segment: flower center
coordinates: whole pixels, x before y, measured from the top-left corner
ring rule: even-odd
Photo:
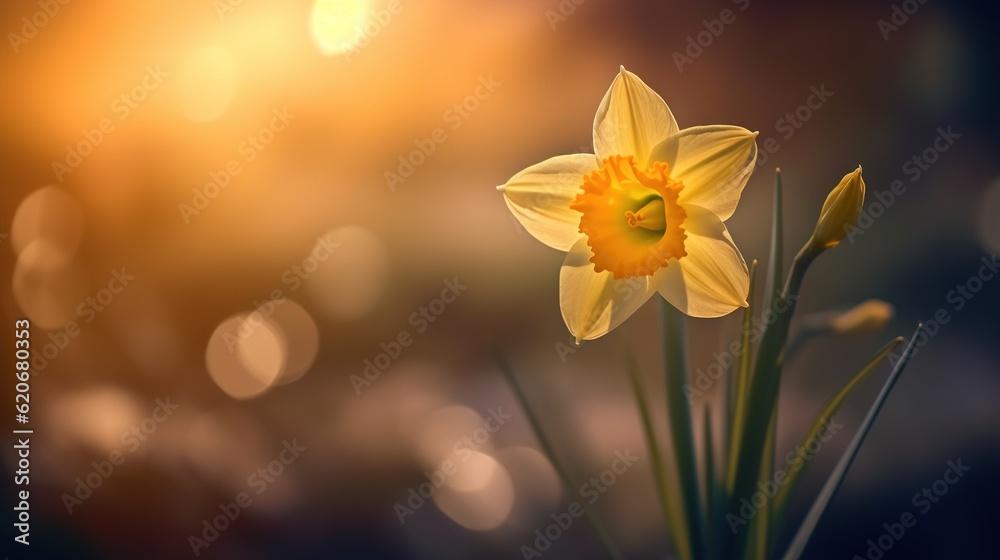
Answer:
[[[625,212],[625,217],[628,224],[631,228],[641,227],[648,230],[657,231],[666,231],[666,219],[665,208],[662,199],[657,198],[650,201],[637,212],[633,212],[629,210]]]
[[[659,162],[644,170],[637,168],[633,157],[611,156],[603,160],[602,167],[585,175],[581,192],[570,206],[582,213],[579,231],[587,236],[593,255],[591,259],[597,272],[609,270],[616,279],[650,275],[660,268],[666,267],[670,258],[679,259],[687,255],[683,244],[686,236],[682,226],[687,214],[678,203],[678,195],[684,185],[670,179],[667,163]]]

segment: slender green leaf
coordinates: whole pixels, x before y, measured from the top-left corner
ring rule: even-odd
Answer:
[[[678,476],[687,523],[692,535],[692,557],[699,560],[705,558],[706,536],[699,493],[700,488],[690,406],[684,388],[687,384],[687,372],[685,316],[662,297],[661,304],[663,325],[662,342],[664,356],[669,427],[671,431]]]
[[[773,195],[771,244],[769,254],[769,264],[765,281],[764,304],[762,308],[765,313],[774,309],[777,292],[784,268],[783,253],[783,203],[782,178],[780,168],[775,170],[775,179]],[[766,500],[759,510],[751,525],[751,536],[753,543],[751,554],[755,560],[766,560],[769,546],[770,519],[772,504],[770,500]],[[774,458],[776,441],[777,401],[772,408],[762,455],[759,480],[770,482],[774,468]],[[775,364],[774,377],[780,377],[781,364]]]
[[[537,417],[529,405],[526,396],[516,378],[505,357],[498,349],[494,348],[494,356],[501,370],[518,400],[536,436],[543,451],[553,466],[568,495],[575,498],[580,498],[577,488],[573,486],[571,479],[556,455],[550,441],[542,429]],[[586,499],[580,499],[576,501],[582,506],[584,513],[610,557],[616,560],[624,560],[624,558],[606,531],[588,506]]]
[[[714,549],[717,545],[717,526],[714,522],[717,508],[716,499],[719,486],[715,471],[714,448],[711,419],[711,408],[707,401],[703,409],[702,424],[703,430],[702,437],[704,460],[704,506],[707,520],[706,527],[707,534],[706,551],[708,558],[714,558],[716,554]]]
[[[748,306],[744,311],[740,334],[740,344],[741,352],[737,371],[729,436],[729,444],[727,457],[726,479],[725,477],[727,495],[732,493],[735,479],[738,453],[745,422],[745,418],[749,393],[747,391],[751,358],[750,337],[753,315],[756,311],[754,300],[756,281],[757,260],[755,258],[750,267],[750,284],[748,296]]]
[[[725,369],[723,382],[724,386],[724,398],[722,403],[721,440],[720,456],[721,480],[723,490],[727,489],[728,464],[726,458],[731,439],[731,432],[734,420],[735,396],[738,372],[740,366],[739,359],[734,358]],[[720,342],[721,352],[725,353],[729,351],[725,345],[728,340],[727,336],[720,332]],[[747,295],[748,304],[753,295]],[[738,335],[740,343],[743,335]]]
[[[902,356],[893,369],[853,439],[850,443],[804,519],[785,555],[783,560],[796,560],[800,558],[816,526],[829,503],[842,483],[847,471],[853,462],[865,438],[888,396],[914,352],[916,341],[924,326],[919,324],[913,336],[907,345]]]
[[[665,520],[673,540],[674,547],[682,560],[691,560],[691,546],[690,537],[681,505],[678,499],[679,489],[670,487],[667,469],[656,436],[646,395],[635,359],[630,349],[626,345],[626,353],[632,388],[637,402],[644,433],[650,453],[653,471]]]
[[[769,549],[770,522],[772,505],[771,500],[765,500],[750,523],[750,558],[754,560],[766,560]],[[760,481],[770,482],[773,477],[774,469],[774,455],[776,435],[777,410],[774,410],[765,441],[765,446],[760,469]]]
[[[884,359],[902,343],[903,337],[897,337],[882,348],[875,355],[837,394],[828,401],[804,438],[799,448],[805,449],[808,443],[814,439],[819,437],[825,426],[846,399],[875,368]],[[803,468],[790,471],[785,483],[779,490],[774,500],[775,506],[774,510],[776,518],[780,519],[783,515],[790,499],[801,479],[803,472],[807,469]]]
[[[772,228],[768,268],[766,277],[762,308],[766,310],[771,309],[784,270],[783,255],[783,237],[782,180],[780,168],[775,170],[775,179],[773,195],[772,220]]]
[[[783,310],[779,310],[776,302],[773,322],[765,328],[759,347],[751,381],[746,420],[737,455],[736,475],[730,500],[730,512],[739,509],[739,500],[751,496],[758,481],[762,456],[772,414],[777,403],[781,372],[790,321],[794,315],[795,305],[804,275],[812,261],[818,254],[804,249],[795,258],[781,295]],[[746,556],[747,537],[745,532],[740,532],[727,543],[726,557],[742,558]]]
[[[777,315],[774,324],[765,327],[753,374],[749,381],[753,385],[747,396],[748,402],[742,405],[744,409],[738,420],[740,429],[734,439],[734,457],[730,459],[731,467],[730,495],[732,500],[740,499],[736,494],[743,494],[757,482],[756,474],[751,475],[750,471],[756,471],[760,464],[761,446],[764,442],[765,430],[771,419],[771,410],[776,403],[761,402],[752,408],[750,402],[777,400],[777,385],[781,374],[779,361],[788,332],[788,324],[791,320],[792,305],[786,311]],[[787,285],[781,295],[776,294],[784,265],[784,217],[782,211],[782,192],[781,169],[774,169],[774,191],[771,210],[771,243],[761,308],[766,315],[769,310],[777,314],[775,301],[779,298],[787,299]],[[747,416],[754,415],[754,426],[750,433],[746,432]],[[746,433],[753,441],[751,446],[743,447]],[[741,481],[737,482],[737,474],[742,475]]]
[[[708,545],[709,559],[721,558],[729,529],[725,515],[728,504],[728,498],[725,485],[725,464],[715,457],[718,450],[720,460],[725,449],[716,449],[716,436],[711,407],[706,407],[704,412],[705,448],[710,451],[706,456],[706,469],[712,482],[707,521],[711,536]]]

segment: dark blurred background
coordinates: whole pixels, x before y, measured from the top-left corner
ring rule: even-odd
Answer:
[[[9,326],[24,316],[31,320],[31,555],[7,537],[10,558],[222,558],[466,559],[519,558],[569,502],[488,350],[495,342],[507,353],[562,460],[580,484],[610,467],[617,450],[639,457],[593,505],[628,558],[667,559],[668,542],[624,365],[624,341],[637,352],[665,436],[657,315],[650,303],[612,334],[575,350],[558,311],[558,269],[563,257],[519,229],[495,188],[519,170],[553,155],[591,150],[593,112],[622,64],[665,98],[681,125],[736,124],[758,131],[762,157],[729,227],[745,258],[766,260],[774,167],[783,168],[787,262],[809,235],[827,192],[860,163],[868,186],[869,225],[812,265],[799,311],[808,314],[879,298],[895,306],[896,317],[878,333],[813,339],[787,365],[780,412],[778,456],[795,447],[822,405],[883,343],[944,311],[947,320],[920,350],[889,400],[805,554],[812,559],[860,557],[906,511],[917,519],[884,558],[994,558],[1000,464],[999,281],[968,282],[1000,248],[997,4],[950,2],[653,2],[594,0],[189,1],[99,2],[40,0],[0,3],[0,116],[1,275],[11,283],[0,301]],[[883,366],[836,415],[846,428],[813,457],[790,516],[797,523],[861,420],[889,368]],[[692,371],[713,363],[712,353],[736,338],[739,314],[716,320],[689,320]],[[591,528],[581,519],[550,545],[545,558],[604,558]],[[972,469],[925,513],[911,500],[958,460]],[[424,485],[447,461],[458,466],[439,489]],[[250,501],[234,520],[219,518],[242,498]],[[17,469],[11,448],[3,454],[7,474]],[[0,384],[11,403],[16,379]],[[970,298],[956,294],[958,284],[978,290]]]

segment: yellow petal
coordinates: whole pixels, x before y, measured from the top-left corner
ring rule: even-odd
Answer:
[[[599,167],[599,162],[593,154],[574,154],[554,157],[529,167],[513,176],[506,184],[498,188],[503,192],[508,208],[530,234],[546,245],[567,252],[582,236],[579,230],[581,213],[570,208],[570,204],[581,190],[584,175]]]
[[[714,125],[693,127],[681,131],[655,146],[650,157],[652,161],[662,161],[669,164],[671,178],[684,184],[680,199],[681,205],[694,204],[714,212],[723,221],[727,220],[735,211],[742,192],[754,168],[757,156],[756,133],[737,126]]]
[[[636,311],[655,291],[650,275],[616,280],[609,271],[598,273],[590,261],[592,254],[585,238],[577,242],[569,252],[560,271],[560,305],[565,324],[578,341],[595,339],[615,328]]]
[[[622,67],[619,74],[604,97],[597,111],[594,124],[594,146],[596,155],[602,159],[613,155],[634,156],[640,167],[645,167],[650,150],[657,144],[678,131],[676,120],[663,99],[637,76]]]
[[[697,206],[690,205],[685,208],[688,217],[683,226],[688,236],[684,246],[688,255],[678,260],[671,260],[668,266],[654,274],[654,283],[663,297],[685,314],[695,317],[719,317],[746,305],[749,288],[749,275],[747,265],[732,239],[726,227],[713,212]]]

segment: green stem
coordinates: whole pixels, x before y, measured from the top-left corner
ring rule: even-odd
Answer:
[[[691,560],[691,546],[690,537],[681,506],[677,499],[676,493],[671,493],[665,463],[658,444],[644,388],[639,373],[638,366],[632,353],[626,345],[626,353],[632,388],[638,405],[644,433],[651,456],[652,465],[664,516],[674,541],[675,548],[682,560]]]
[[[697,468],[697,457],[693,435],[690,405],[684,392],[687,383],[686,338],[684,315],[664,299],[660,298],[663,327],[663,346],[665,365],[668,421],[674,446],[683,504],[692,537],[693,558],[700,560],[705,558],[705,550],[706,538],[699,490],[700,486]]]
[[[753,532],[754,547],[752,551],[752,557],[756,560],[766,560],[770,546],[769,535],[771,528],[770,524],[772,507],[771,500],[767,500],[757,512],[751,524]],[[774,453],[776,438],[777,409],[772,415],[765,443],[765,448],[761,465],[761,481],[767,483],[773,478],[774,466]]]
[[[717,558],[721,549],[719,536],[724,530],[718,522],[721,518],[720,513],[726,505],[723,495],[723,483],[716,474],[715,461],[715,451],[713,425],[711,418],[712,409],[707,403],[703,408],[703,447],[705,451],[705,482],[707,531],[709,536],[707,543],[707,558]]]
[[[744,428],[737,458],[736,476],[730,501],[730,513],[738,511],[740,498],[750,498],[760,475],[760,468],[769,426],[777,401],[780,379],[790,322],[793,315],[804,275],[810,263],[818,254],[805,248],[795,257],[781,297],[787,309],[777,313],[774,323],[765,329],[763,334],[752,378],[746,424]],[[727,558],[739,558],[747,540],[747,533],[743,531],[730,541],[727,551]]]

